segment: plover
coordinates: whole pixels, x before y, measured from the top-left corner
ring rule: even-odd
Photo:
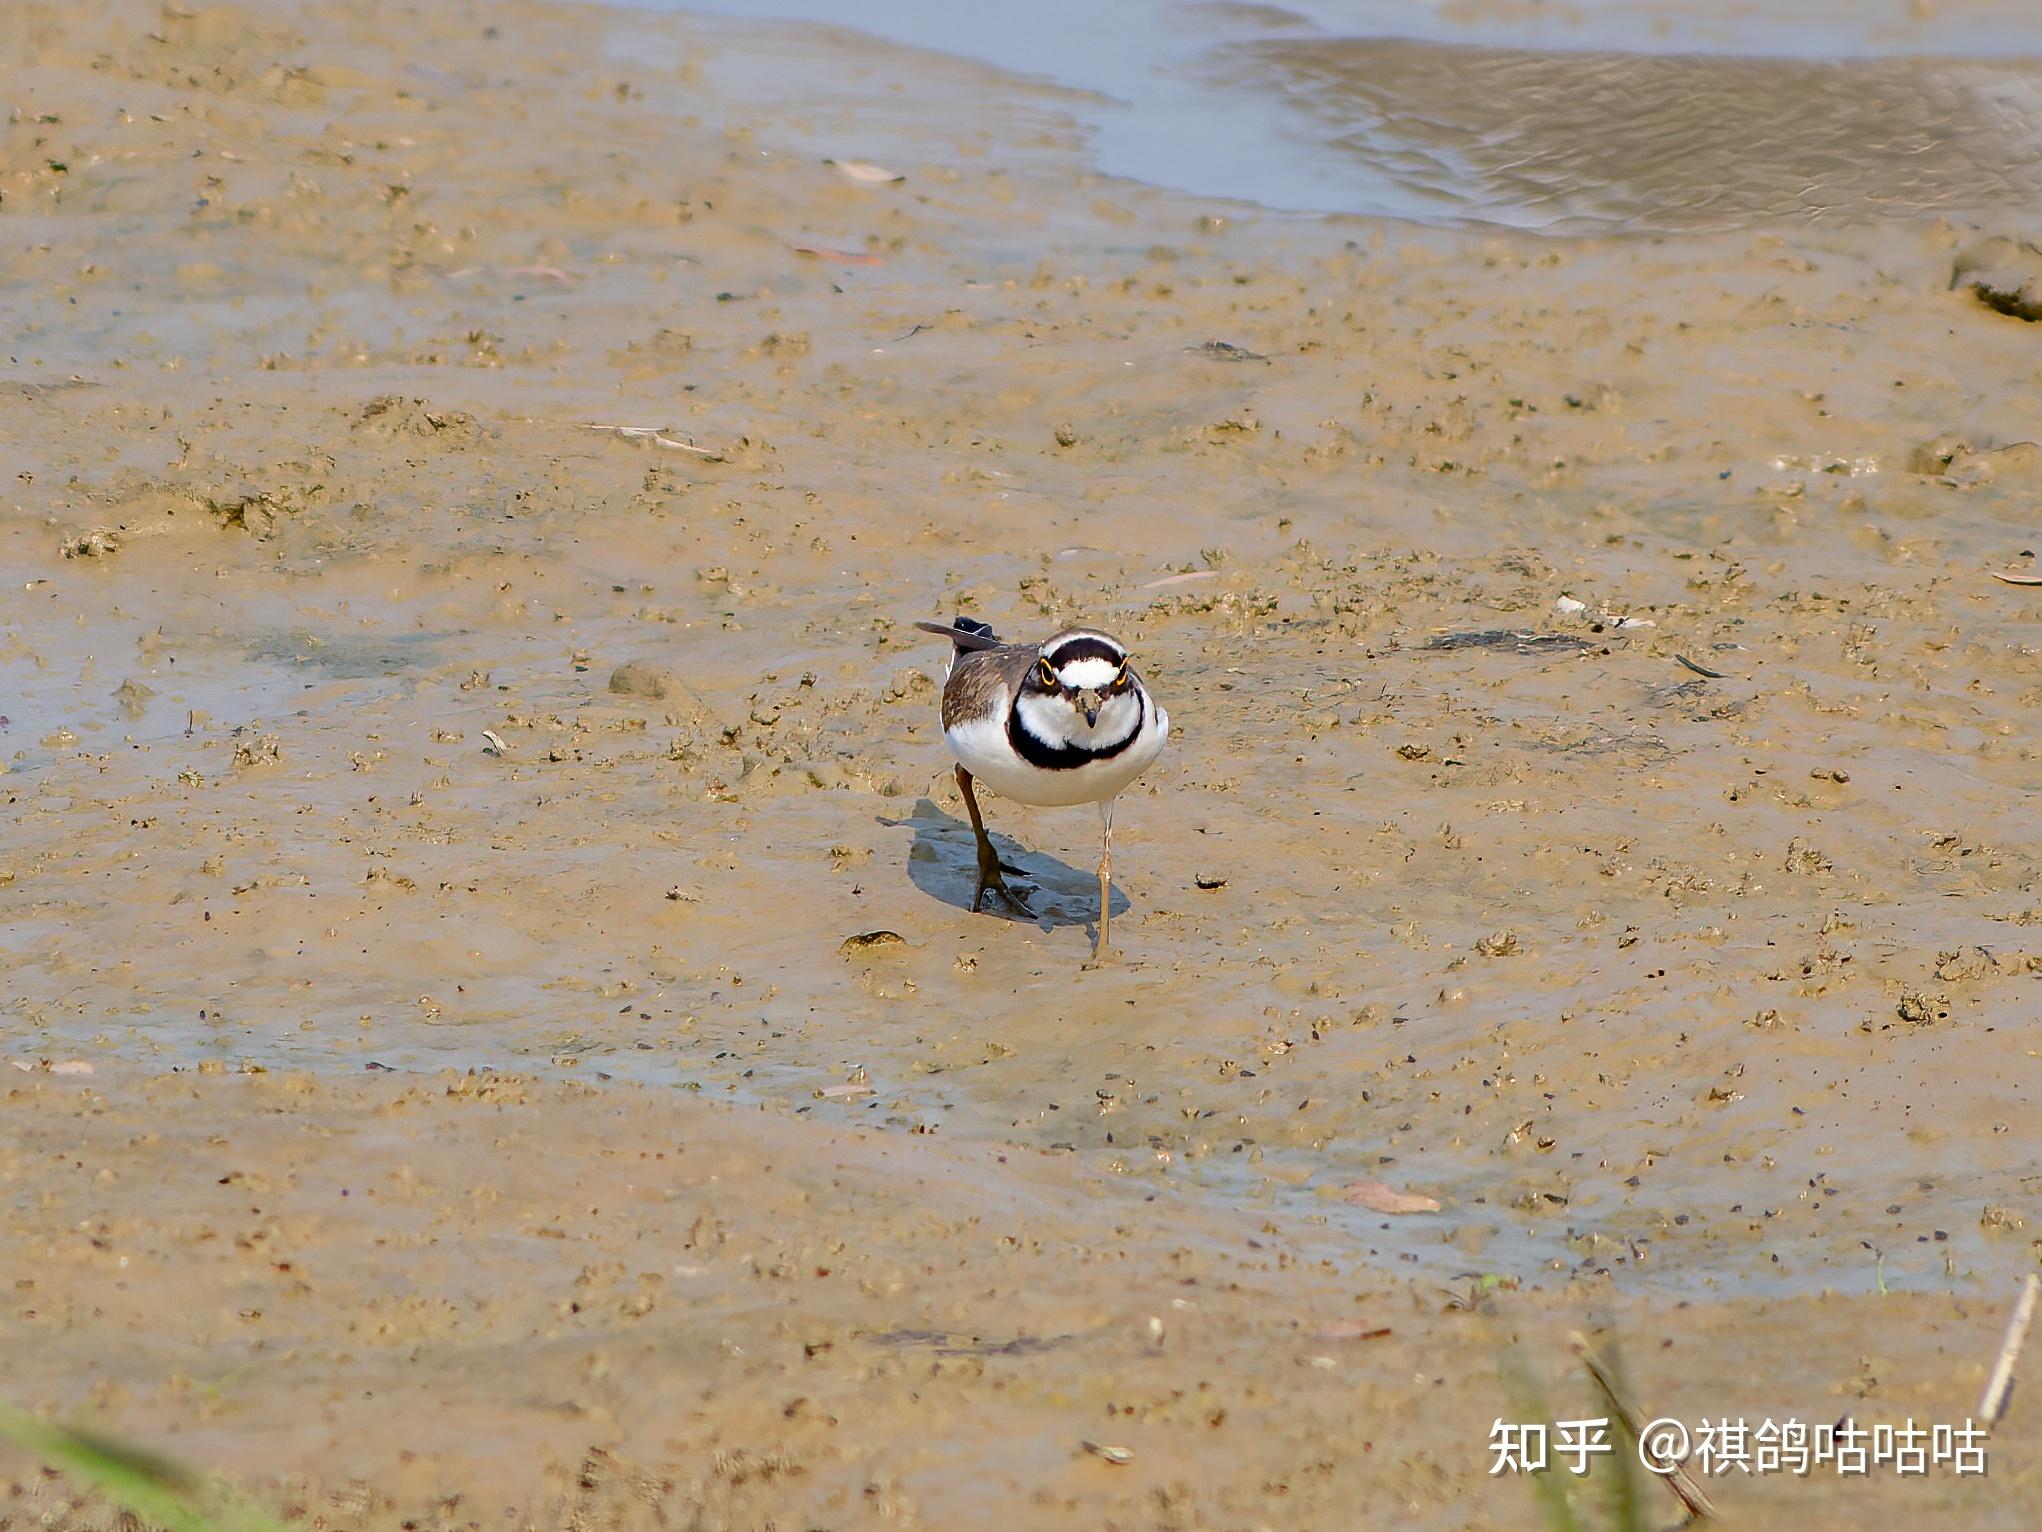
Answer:
[[[1118,639],[1092,628],[1071,628],[1037,644],[1003,644],[988,625],[959,615],[951,625],[920,621],[917,628],[952,639],[954,649],[940,708],[945,737],[958,762],[955,772],[977,841],[978,873],[971,909],[977,913],[989,888],[1025,912],[1027,907],[1005,884],[999,859],[987,835],[974,790],[974,780],[1021,804],[1048,807],[1097,803],[1101,814],[1100,907],[1093,958],[1100,961],[1108,953],[1112,859],[1113,800],[1161,755],[1170,732],[1167,712],[1151,698]]]

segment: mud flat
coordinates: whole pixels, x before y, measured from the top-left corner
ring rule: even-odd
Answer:
[[[351,4],[211,10],[0,6],[11,116],[0,144],[0,409],[11,470],[0,505],[1,972],[0,1337],[11,1399],[223,1471],[327,1526],[975,1525],[1270,1526],[1525,1526],[1528,1485],[1487,1472],[1519,1358],[1555,1416],[1597,1412],[1565,1336],[1615,1336],[1646,1407],[1676,1417],[1960,1421],[1976,1404],[2017,1278],[2037,1263],[2038,663],[2034,571],[2038,330],[1949,285],[1974,230],[1920,219],[1587,241],[1281,217],[1088,176],[1069,96],[954,63],[801,34],[820,83],[795,112],[748,94],[765,41],[729,24],[512,2],[407,15]],[[934,721],[941,658],[908,623],[957,609],[1028,635],[1083,616],[1131,641],[1180,738],[1117,817],[1121,964],[1087,973],[1090,819],[992,804],[1043,918],[968,917],[972,856]],[[1983,1478],[1729,1476],[1710,1489],[1755,1523],[2024,1525],[2041,1480],[2033,1405],[2017,1395]],[[70,1492],[15,1458],[0,1518],[50,1513]],[[1365,1180],[1440,1209],[1374,1213]]]

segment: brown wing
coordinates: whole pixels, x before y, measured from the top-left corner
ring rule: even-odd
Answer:
[[[941,712],[943,726],[947,730],[963,720],[975,717],[1003,715],[1040,653],[1034,645],[1002,645],[960,654],[955,658],[943,692]]]

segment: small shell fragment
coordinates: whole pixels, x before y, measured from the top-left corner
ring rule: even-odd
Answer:
[[[485,729],[481,733],[486,742],[489,752],[501,756],[507,754],[508,747],[505,741],[493,730]]]

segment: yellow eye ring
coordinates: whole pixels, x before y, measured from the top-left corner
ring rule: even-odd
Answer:
[[[1049,689],[1057,689],[1060,683],[1056,672],[1050,664],[1046,657],[1038,660],[1038,677],[1040,684]]]

